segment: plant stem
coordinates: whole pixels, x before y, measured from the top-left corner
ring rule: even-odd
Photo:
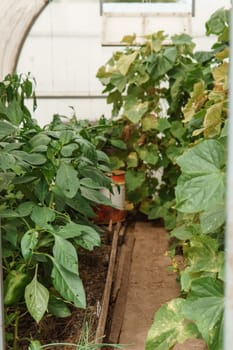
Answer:
[[[17,310],[16,312],[17,316],[15,321],[14,328],[14,337],[13,346],[13,350],[17,350],[18,334],[19,318],[19,314]]]

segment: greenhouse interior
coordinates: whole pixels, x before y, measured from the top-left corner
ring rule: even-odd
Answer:
[[[232,49],[233,27],[232,0],[0,0],[0,235],[0,350],[86,350],[111,349],[134,350],[233,350],[233,344],[233,189],[233,140],[229,136],[233,130],[233,78]]]

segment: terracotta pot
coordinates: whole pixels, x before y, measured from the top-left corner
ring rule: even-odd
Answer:
[[[113,193],[106,189],[102,190],[100,192],[110,199],[114,207],[103,205],[99,205],[95,208],[96,218],[93,220],[97,223],[108,224],[111,220],[113,224],[114,223],[124,221],[126,216],[125,203],[125,172],[121,170],[114,170],[110,176],[113,182],[112,187]]]

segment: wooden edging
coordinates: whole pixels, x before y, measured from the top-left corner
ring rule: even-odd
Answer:
[[[135,241],[135,237],[133,233],[133,229],[131,226],[131,229],[127,230],[124,241],[124,243],[121,248],[117,265],[116,279],[112,294],[112,297],[114,305],[112,313],[111,321],[111,325],[109,335],[109,339],[110,343],[118,344],[120,337],[126,305],[127,296],[129,281],[129,274],[130,276],[133,249]]]
[[[115,267],[117,253],[118,241],[119,235],[121,230],[124,230],[125,228],[121,223],[117,223],[113,233],[112,245],[107,275],[105,285],[103,297],[102,302],[101,311],[97,328],[95,338],[95,343],[98,344],[102,344],[105,334],[105,330],[109,304],[113,280],[113,276]]]

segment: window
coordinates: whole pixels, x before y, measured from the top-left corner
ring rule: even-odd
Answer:
[[[186,33],[191,34],[191,29],[193,8],[195,0],[101,0],[101,13],[103,18],[102,37],[102,45],[119,45],[123,36],[126,35],[135,33],[138,37],[161,30],[163,30],[168,34],[172,35],[173,34]]]
[[[118,12],[122,11],[127,12],[143,11],[144,12],[151,11],[168,12],[172,12],[176,13],[181,12],[192,12],[192,8],[194,0],[101,0],[101,5],[102,13],[114,11],[112,12]]]

